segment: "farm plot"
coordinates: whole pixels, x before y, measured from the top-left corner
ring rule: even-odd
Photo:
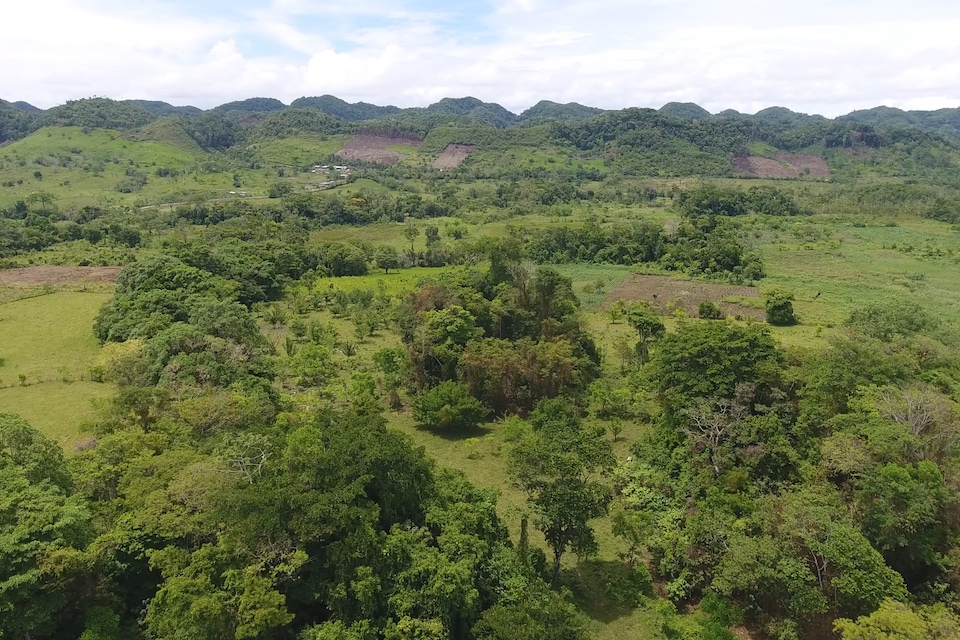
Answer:
[[[620,299],[628,301],[646,301],[663,314],[681,308],[689,315],[696,316],[700,302],[709,301],[716,303],[728,316],[748,316],[761,320],[765,317],[762,309],[750,307],[731,301],[748,298],[757,298],[761,295],[756,287],[730,285],[677,279],[667,276],[634,274],[626,278],[612,290],[601,305],[601,311]]]
[[[799,177],[822,178],[830,177],[831,173],[826,161],[822,158],[811,155],[802,155],[779,152],[773,158],[757,156],[736,157],[733,161],[734,169],[740,173],[759,177],[780,178],[794,178]]]
[[[476,145],[456,144],[449,144],[431,165],[436,169],[450,169],[457,168],[471,154],[477,150]]]
[[[346,160],[369,162],[387,165],[393,165],[407,157],[407,154],[399,152],[395,147],[416,149],[422,144],[419,139],[397,135],[371,134],[367,133],[352,136],[336,155]]]
[[[108,266],[74,267],[64,266],[38,265],[29,267],[0,270],[0,285],[5,286],[30,287],[34,286],[55,285],[90,284],[113,284],[122,267]]]

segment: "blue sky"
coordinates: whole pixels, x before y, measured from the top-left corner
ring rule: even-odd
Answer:
[[[475,0],[231,0],[43,0],[5,6],[5,32],[0,54],[0,97],[49,107],[71,99],[93,96],[153,99],[205,107],[254,96],[270,96],[288,102],[300,96],[332,94],[348,100],[421,107],[445,97],[474,96],[518,112],[543,99],[616,109],[631,106],[658,107],[669,101],[693,101],[714,112],[729,108],[751,113],[771,105],[830,116],[882,104],[922,110],[960,105],[960,3],[943,1],[779,0]]]

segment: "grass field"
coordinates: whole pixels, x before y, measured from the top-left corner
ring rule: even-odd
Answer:
[[[372,272],[365,276],[350,276],[321,278],[316,281],[315,290],[319,292],[329,289],[340,289],[346,291],[352,291],[360,289],[367,289],[378,290],[382,282],[385,292],[394,296],[402,296],[415,289],[419,281],[426,279],[435,278],[444,271],[449,271],[454,268],[439,268],[413,267],[413,268],[394,270],[389,273],[385,273],[381,270]]]
[[[93,130],[88,133],[77,127],[42,128],[30,136],[0,149],[0,186],[0,206],[9,206],[21,199],[28,200],[33,193],[46,192],[54,198],[52,205],[107,205],[137,202],[142,199],[155,199],[194,186],[184,175],[178,178],[160,178],[155,175],[158,168],[174,169],[182,174],[197,165],[202,156],[166,142],[148,141],[133,142],[115,131]],[[147,182],[138,192],[120,193],[116,186],[129,177],[133,171],[146,176]]]
[[[95,129],[87,132],[77,127],[49,127],[0,149],[0,207],[9,207],[19,200],[30,202],[33,194],[46,193],[51,197],[43,206],[50,210],[73,208],[90,205],[105,207],[120,205],[142,206],[163,203],[188,201],[197,198],[222,198],[237,190],[260,196],[265,195],[269,186],[280,179],[275,168],[249,169],[232,167],[229,162],[206,153],[189,140],[131,140],[115,131]],[[262,164],[302,168],[332,155],[343,143],[345,136],[318,137],[302,136],[254,144],[252,150]],[[296,189],[321,179],[314,174],[298,174],[285,180],[294,183]],[[128,192],[122,192],[120,186],[134,175],[140,175],[146,183]],[[173,170],[172,174],[165,177],[158,175],[158,169]]]
[[[77,426],[92,414],[91,399],[105,397],[112,392],[111,386],[81,380],[99,352],[99,345],[91,330],[94,316],[111,294],[64,291],[0,304],[0,357],[5,362],[0,369],[0,411],[19,413],[36,427],[65,445],[72,443],[78,433]]]
[[[957,313],[960,309],[960,278],[957,270],[960,263],[960,235],[949,224],[904,216],[896,221],[896,226],[880,226],[860,227],[834,220],[797,222],[795,230],[765,230],[759,246],[769,276],[761,282],[761,288],[783,287],[794,291],[797,297],[795,307],[803,324],[829,326],[839,324],[856,308],[896,299],[911,299],[945,322],[957,326]]]
[[[14,386],[0,389],[0,412],[10,412],[18,414],[26,420],[34,427],[59,443],[68,455],[75,450],[75,443],[82,438],[79,428],[82,423],[94,417],[94,401],[108,398],[115,392],[113,385],[84,381],[63,382],[52,381],[41,384],[34,384],[24,387]]]
[[[343,186],[338,187],[332,190],[332,192],[343,194],[348,194],[353,195],[362,193],[375,194],[387,194],[390,190],[379,183],[368,178],[358,178],[358,179]]]
[[[264,163],[268,164],[301,167],[321,162],[339,150],[350,136],[304,136],[270,140],[265,142],[253,144],[251,148],[256,156]]]

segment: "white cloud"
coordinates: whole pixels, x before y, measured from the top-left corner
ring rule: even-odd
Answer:
[[[5,9],[7,30],[0,54],[0,84],[6,100],[24,99],[44,107],[89,95],[159,99],[205,107],[253,96],[272,96],[288,102],[302,95],[334,94],[346,99],[420,107],[444,97],[472,95],[519,112],[539,100],[574,101],[599,107],[659,106],[671,100],[696,102],[712,111],[730,108],[751,112],[774,104],[830,116],[883,103],[909,108],[960,106],[960,6],[929,0],[916,0],[905,13],[902,4],[812,0],[801,5],[744,0],[722,3],[705,0],[496,0],[471,30],[466,19],[456,20],[458,6],[419,8],[415,2],[337,2],[313,0],[205,4],[200,16],[169,0],[128,3],[117,0],[49,0],[43,3],[18,3]]]

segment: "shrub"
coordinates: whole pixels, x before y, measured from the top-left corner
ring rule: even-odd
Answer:
[[[775,326],[789,326],[797,324],[797,320],[794,313],[792,302],[795,296],[790,292],[780,289],[775,289],[767,292],[765,303],[766,319],[769,324]]]
[[[711,301],[701,301],[698,307],[698,317],[702,319],[711,320],[716,320],[723,319],[724,315],[722,311],[718,305]]]
[[[413,414],[418,423],[429,428],[452,429],[466,429],[474,427],[487,417],[489,410],[481,403],[470,395],[465,384],[449,381],[445,381],[420,395],[413,403]]]

